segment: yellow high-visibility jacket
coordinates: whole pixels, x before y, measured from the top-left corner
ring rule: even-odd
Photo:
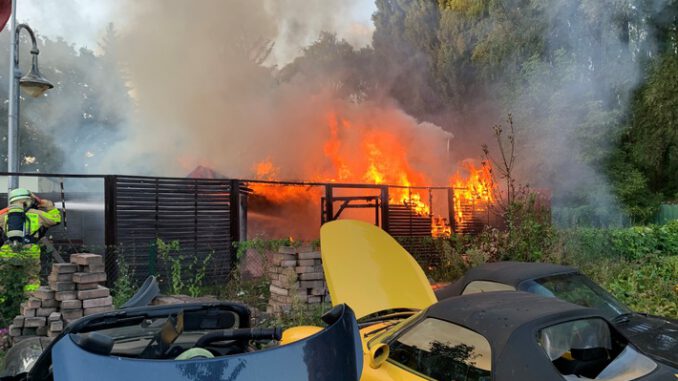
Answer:
[[[6,242],[0,249],[0,257],[12,257],[21,254],[27,254],[39,257],[40,253],[40,249],[37,243],[40,231],[55,226],[61,222],[61,214],[51,201],[42,199],[38,208],[32,208],[25,211],[26,218],[24,230],[24,239],[26,243],[17,248],[11,246]],[[16,209],[23,210],[21,204],[10,205],[6,213],[2,218],[2,226],[4,233],[7,239],[8,225],[8,215]]]

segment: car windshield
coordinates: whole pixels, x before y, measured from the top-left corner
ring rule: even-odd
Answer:
[[[548,297],[556,297],[578,305],[598,309],[603,312],[605,318],[612,319],[623,314],[629,313],[632,311],[615,299],[607,292],[588,278],[582,274],[576,273],[565,274],[545,277],[527,281],[522,283],[519,287],[520,290]]]

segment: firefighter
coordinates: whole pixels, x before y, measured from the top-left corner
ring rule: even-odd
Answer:
[[[40,198],[25,188],[19,188],[11,191],[8,198],[8,207],[2,218],[3,243],[0,249],[0,260],[5,265],[10,264],[14,266],[24,267],[30,280],[24,287],[26,291],[32,291],[39,287],[40,257],[41,249],[38,241],[46,234],[48,228],[61,223],[61,214],[52,201]]]

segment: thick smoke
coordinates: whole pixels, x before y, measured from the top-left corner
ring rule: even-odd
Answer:
[[[531,63],[530,70],[519,96],[504,107],[514,113],[514,119],[519,129],[520,177],[537,186],[553,190],[553,205],[561,208],[560,222],[566,224],[577,223],[576,208],[585,205],[589,206],[586,219],[595,224],[616,224],[623,221],[624,217],[604,173],[605,162],[624,128],[624,121],[632,92],[641,80],[641,63],[653,54],[653,37],[642,19],[663,8],[658,0],[649,14],[641,15],[641,11],[628,2],[618,2],[613,5],[603,2],[553,1],[544,10],[548,19],[544,40],[549,59]]]
[[[318,39],[322,30],[335,30],[358,46],[365,45],[364,35],[341,29],[351,10],[351,3],[342,1],[214,1],[200,1],[200,8],[186,1],[153,1],[135,5],[136,14],[120,32],[120,58],[132,89],[136,110],[124,139],[109,149],[102,172],[184,176],[200,164],[228,177],[315,181],[368,182],[400,183],[406,181],[421,185],[446,184],[451,170],[446,150],[451,134],[432,124],[417,121],[387,99],[378,101],[343,94],[341,70],[313,69],[282,73],[273,63],[284,64],[302,53],[301,49]],[[317,188],[305,193],[302,201],[295,203],[294,193],[286,200],[289,207],[276,206],[265,218],[254,212],[250,215],[250,237],[263,229],[270,235],[313,238],[317,235],[320,195]],[[280,221],[305,221],[292,227]],[[373,170],[375,178],[365,178],[368,169]],[[256,200],[251,200],[251,209],[256,209]]]
[[[283,67],[297,56],[325,30],[333,31],[356,47],[364,46],[370,38],[371,27],[346,23],[358,1],[203,0],[198,3],[178,0],[127,1],[120,1],[121,9],[130,10],[120,28],[118,58],[136,103],[119,142],[108,148],[102,167],[89,169],[95,172],[183,176],[201,163],[231,177],[255,177],[257,164],[267,160],[274,164],[277,178],[311,180],[313,175],[332,172],[334,165],[323,148],[331,134],[327,118],[334,114],[350,120],[365,132],[387,130],[402,137],[408,149],[402,154],[428,185],[445,185],[456,164],[467,157],[480,156],[480,142],[492,142],[491,125],[508,112],[513,112],[518,132],[521,182],[552,189],[556,205],[590,204],[609,214],[617,208],[602,170],[603,162],[620,131],[629,98],[640,77],[640,61],[652,56],[653,35],[643,21],[649,14],[642,15],[627,2],[603,2],[556,0],[538,10],[548,19],[542,26],[543,56],[517,68],[527,74],[514,84],[517,96],[503,103],[490,95],[503,89],[473,92],[475,110],[460,110],[445,104],[432,86],[424,89],[409,101],[394,102],[388,89],[424,83],[402,81],[402,77],[422,78],[431,53],[403,45],[387,32],[374,39],[374,45],[391,43],[413,59],[400,61],[389,56],[373,59],[387,75],[378,76],[382,81],[368,99],[341,95],[341,80],[335,71],[309,74],[302,71],[282,80]],[[432,39],[432,47],[447,41],[435,32],[440,23],[427,15],[417,27],[430,30],[422,35]],[[349,156],[359,156],[362,148],[348,132],[344,148]],[[438,107],[412,117],[406,113],[416,104]],[[661,12],[665,1],[655,0],[644,12]],[[432,124],[421,124],[422,120],[432,121],[457,136],[450,146],[451,135]],[[511,79],[494,78],[497,83]]]
[[[654,37],[648,21],[656,18],[668,2],[557,0],[542,2],[487,1],[450,2],[444,12],[435,2],[395,1],[381,2],[383,8],[376,16],[377,28],[374,38],[374,47],[384,61],[396,57],[398,63],[385,66],[388,92],[398,100],[403,108],[423,119],[435,121],[456,134],[453,156],[456,160],[480,155],[480,142],[489,143],[493,155],[499,156],[490,127],[512,112],[517,132],[517,174],[519,183],[552,190],[556,212],[565,211],[570,222],[570,212],[587,209],[588,222],[600,224],[616,223],[623,219],[606,177],[606,161],[617,144],[625,125],[631,95],[641,78],[641,65],[653,58]]]
[[[121,55],[137,105],[136,122],[129,130],[128,137],[109,150],[109,163],[116,164],[107,171],[125,173],[136,172],[173,175],[184,175],[198,165],[204,165],[232,177],[254,177],[258,162],[271,161],[279,170],[275,173],[279,179],[307,179],[332,171],[332,163],[323,151],[323,146],[329,137],[328,118],[332,113],[349,120],[363,132],[386,129],[402,138],[407,149],[402,154],[415,169],[427,175],[425,181],[444,183],[449,170],[446,160],[446,144],[451,135],[434,126],[423,125],[388,102],[352,102],[338,95],[330,74],[305,77],[302,72],[290,81],[279,82],[276,69],[261,63],[272,59],[268,52],[278,53],[277,59],[290,59],[303,46],[298,43],[316,39],[324,28],[338,28],[350,10],[350,3],[337,1],[307,2],[275,2],[263,1],[202,1],[199,8],[185,1],[147,2],[136,6],[137,16],[123,32]],[[356,156],[362,153],[358,135],[348,133],[343,154]]]
[[[275,16],[277,28],[276,43],[271,53],[271,58],[268,62],[276,64],[280,66],[286,64],[302,53],[303,48],[310,45],[317,39],[320,32],[330,32],[335,33],[355,47],[361,47],[370,45],[372,36],[373,28],[371,24],[367,25],[355,19],[354,14],[363,1],[357,0],[313,0],[309,1],[287,0],[267,0],[264,5],[268,13]]]

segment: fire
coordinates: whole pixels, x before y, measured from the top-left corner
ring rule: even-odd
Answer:
[[[414,168],[408,159],[411,150],[426,149],[425,147],[415,147],[408,139],[390,129],[364,122],[349,121],[335,112],[329,112],[325,117],[324,133],[325,139],[322,145],[322,154],[312,162],[312,172],[304,180],[322,183],[365,183],[378,185],[383,184],[396,186],[389,189],[389,203],[405,205],[420,216],[432,218],[431,234],[435,237],[450,236],[451,228],[446,218],[433,216],[430,208],[428,191],[415,187],[430,185],[431,181],[424,173]],[[455,222],[459,223],[469,218],[462,209],[464,205],[474,205],[476,211],[487,208],[494,200],[491,166],[485,162],[477,168],[470,160],[462,163],[465,176],[458,172],[451,178],[451,184],[455,189],[454,205],[455,209]],[[254,183],[250,185],[256,194],[263,195],[266,199],[277,203],[298,201],[305,202],[316,202],[323,193],[321,187],[281,186]],[[270,158],[256,164],[254,171],[257,179],[273,181],[281,179],[280,170]]]
[[[273,184],[257,183],[252,183],[249,187],[255,192],[253,193],[262,195],[268,200],[274,203],[293,202],[303,202],[313,197],[317,197],[321,194],[319,189],[305,186],[282,186]],[[279,168],[273,164],[272,160],[268,159],[256,164],[255,169],[256,180],[272,181],[276,181],[280,179],[279,174]]]
[[[432,223],[432,230],[431,232],[433,237],[439,238],[446,237],[450,237],[452,233],[451,227],[448,222],[446,218],[438,216],[434,216]]]
[[[407,160],[408,148],[402,143],[401,138],[393,132],[367,125],[356,125],[332,112],[326,116],[327,139],[323,145],[323,155],[326,161],[319,172],[307,177],[310,181],[318,182],[359,183],[398,185],[404,187],[428,184],[426,176],[410,166]],[[272,201],[277,202],[304,197],[313,197],[319,194],[319,190],[314,191],[301,187],[285,187],[260,184],[251,184],[254,191]],[[401,203],[408,206],[419,215],[430,215],[430,208],[423,200],[423,192],[401,188],[391,190],[389,203]],[[269,158],[255,165],[256,180],[280,180],[279,170]],[[359,141],[344,138],[351,130],[362,131]]]
[[[487,212],[489,207],[495,202],[495,190],[492,173],[492,168],[490,163],[486,161],[482,162],[480,167],[476,167],[473,161],[467,160],[461,164],[466,173],[463,177],[459,171],[451,178],[451,184],[454,189],[454,199],[455,221],[457,225],[462,224],[472,218],[472,213],[476,212]],[[473,207],[470,212],[467,207]]]
[[[339,137],[339,125],[338,120],[335,114],[330,114],[327,119],[330,137],[324,145],[324,155],[332,164],[336,169],[336,176],[329,181],[334,182],[343,182],[352,178],[352,173],[345,160],[341,155],[342,142]],[[347,121],[345,125],[350,127]]]

